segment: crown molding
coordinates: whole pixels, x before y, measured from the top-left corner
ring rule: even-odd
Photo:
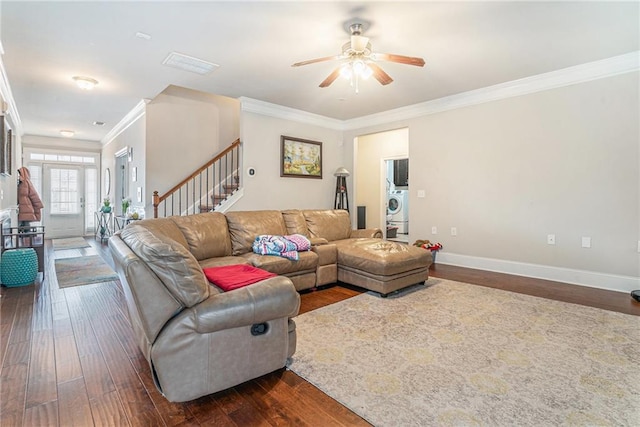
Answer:
[[[241,103],[241,111],[254,113],[271,117],[298,122],[336,130],[343,130],[343,121],[312,113],[263,101],[245,97],[238,98]]]
[[[143,99],[130,111],[124,116],[122,120],[111,129],[101,140],[102,146],[106,146],[114,140],[118,136],[141,117],[145,115],[146,109],[146,105],[151,101],[148,99]]]
[[[635,51],[626,54],[520,79],[458,94],[358,118],[344,121],[344,130],[351,130],[419,117],[451,110],[538,92],[567,86],[640,70],[640,51]]]
[[[13,125],[16,135],[22,135],[23,133],[21,120],[15,102],[3,62],[0,57],[0,95],[2,99],[7,105],[6,111],[2,110],[2,114],[7,114],[11,117],[11,121]],[[0,42],[0,56],[4,54],[4,50]]]
[[[572,85],[640,70],[640,51],[634,51],[629,53],[516,80],[511,81],[454,95],[343,121],[283,106],[241,96],[241,110],[267,116],[320,126],[337,130],[353,130],[400,121],[456,109]]]

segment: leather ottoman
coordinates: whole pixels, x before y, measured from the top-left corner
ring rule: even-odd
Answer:
[[[338,280],[356,285],[379,293],[383,296],[400,289],[423,282],[428,278],[428,269],[432,262],[432,256],[430,251],[400,243],[376,239],[363,238],[355,240],[351,239],[348,244],[340,245],[340,241],[334,243],[340,246],[338,253]]]

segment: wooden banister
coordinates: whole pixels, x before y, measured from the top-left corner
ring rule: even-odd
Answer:
[[[158,218],[158,206],[175,192],[178,191],[189,182],[215,163],[223,158],[235,149],[241,144],[240,139],[237,139],[228,147],[206,163],[201,166],[184,179],[162,195],[159,195],[157,190],[153,192],[153,200],[154,218]]]

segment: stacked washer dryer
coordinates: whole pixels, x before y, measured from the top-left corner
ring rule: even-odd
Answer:
[[[409,190],[391,190],[388,195],[388,216],[390,216],[389,225],[398,228],[397,233],[404,234],[408,234],[408,208]]]

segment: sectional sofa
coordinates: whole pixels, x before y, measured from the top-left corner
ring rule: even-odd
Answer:
[[[375,291],[383,295],[426,280],[432,259],[429,251],[383,240],[380,229],[352,230],[348,212],[340,210],[270,210],[266,211],[211,212],[194,215],[135,221],[110,238],[109,245],[123,288],[133,329],[140,348],[150,364],[158,388],[170,401],[185,401],[228,388],[285,366],[287,358],[295,352],[296,338],[294,318],[299,310],[299,291],[338,282],[343,282]],[[237,264],[249,264],[278,275],[250,286],[226,292],[207,282],[202,269]],[[285,235],[302,234],[310,240],[312,250],[300,252],[298,261],[271,255],[260,255],[253,252],[253,243],[258,235]]]

